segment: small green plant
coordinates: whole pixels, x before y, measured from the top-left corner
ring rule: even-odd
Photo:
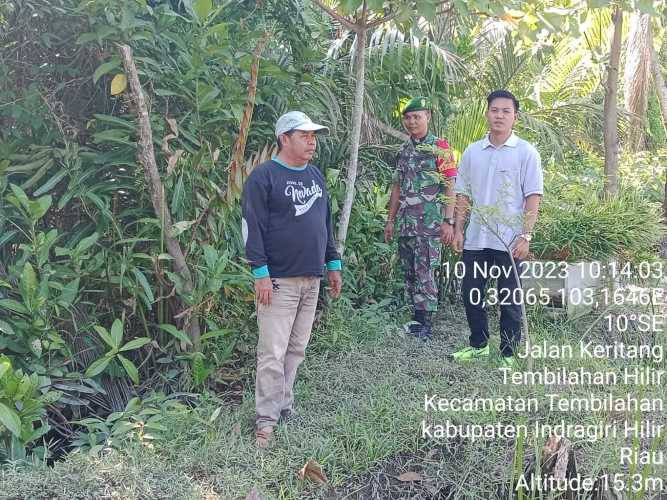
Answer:
[[[85,377],[93,377],[103,372],[113,360],[119,361],[130,378],[135,384],[139,384],[139,376],[138,371],[134,363],[120,353],[137,349],[142,347],[152,340],[147,337],[141,337],[133,339],[123,344],[123,322],[117,319],[113,322],[110,333],[104,327],[97,325],[94,328],[104,342],[110,349],[105,355],[92,363],[86,371]]]
[[[38,374],[27,375],[21,370],[14,370],[10,359],[4,355],[0,355],[0,462],[7,460],[14,461],[26,459],[31,447],[50,430],[50,426],[45,423],[46,405],[58,399],[59,394],[54,391],[41,394]],[[47,451],[45,447],[35,447],[31,451],[40,458],[46,458]]]
[[[169,429],[161,423],[166,416],[173,413],[181,413],[189,411],[183,404],[176,400],[166,399],[162,396],[157,395],[143,400],[135,397],[129,401],[123,411],[110,413],[106,418],[90,417],[73,423],[82,427],[71,444],[75,448],[79,448],[93,456],[108,448],[118,449],[128,441],[134,441],[144,446],[151,447],[153,442],[164,438]]]

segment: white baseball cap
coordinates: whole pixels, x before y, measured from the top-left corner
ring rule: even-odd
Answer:
[[[314,123],[305,113],[298,111],[291,111],[284,114],[276,121],[275,131],[276,137],[292,130],[324,132],[326,134],[330,133],[328,127]]]

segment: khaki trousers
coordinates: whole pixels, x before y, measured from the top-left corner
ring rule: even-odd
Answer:
[[[319,293],[320,277],[273,278],[272,304],[268,306],[257,303],[257,314],[259,330],[259,337],[257,349],[256,395],[256,425],[258,429],[276,424],[282,410],[291,410],[294,402],[293,388],[298,368],[305,356],[305,350],[310,337]]]

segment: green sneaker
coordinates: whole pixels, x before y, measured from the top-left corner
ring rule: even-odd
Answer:
[[[501,356],[500,360],[499,365],[501,368],[505,368],[516,369],[517,367],[517,361],[513,356],[505,357],[506,356]]]
[[[489,356],[489,346],[487,345],[482,348],[477,348],[469,346],[462,349],[452,354],[452,359],[459,361],[469,361],[473,359]]]

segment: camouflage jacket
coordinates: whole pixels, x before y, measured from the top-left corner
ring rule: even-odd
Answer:
[[[446,140],[438,138],[429,133],[425,138],[418,143],[410,139],[403,144],[398,151],[394,178],[394,182],[400,184],[400,206],[397,218],[399,223],[400,236],[438,236],[443,219],[443,209],[446,178],[452,178],[456,176],[456,165],[453,154]],[[420,150],[420,146],[431,147],[435,145],[448,152],[444,158],[438,157],[432,152]]]

